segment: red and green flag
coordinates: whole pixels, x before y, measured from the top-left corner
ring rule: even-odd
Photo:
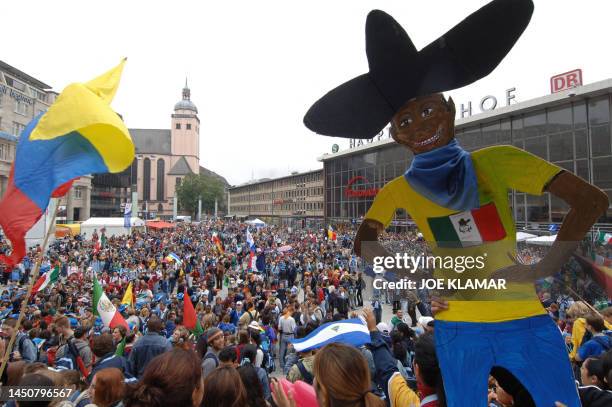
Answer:
[[[470,211],[465,211],[448,216],[429,218],[428,221],[430,228],[439,247],[452,247],[457,248],[481,245],[484,243],[497,241],[506,237],[506,232],[500,218],[494,203],[490,203]]]
[[[44,290],[48,286],[54,283],[58,280],[60,267],[56,263],[55,267],[47,272],[43,275],[39,277],[35,284],[33,285],[31,295],[34,296],[38,292]]]
[[[183,303],[184,301],[183,320],[183,325],[189,330],[197,337],[204,333],[200,323],[189,295],[188,294],[187,287],[184,290]]]
[[[117,326],[122,325],[129,329],[127,322],[108,298],[104,292],[102,287],[94,275],[93,300],[93,305],[94,315],[100,316],[105,327],[113,328]]]

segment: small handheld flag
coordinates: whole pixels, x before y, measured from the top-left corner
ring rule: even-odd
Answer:
[[[132,282],[130,282],[126,290],[122,299],[121,304],[124,304],[129,306],[132,307],[134,306],[134,302],[133,287]]]
[[[173,252],[172,252],[164,259],[169,262],[174,262],[179,265],[183,264],[182,263],[182,261],[178,255]]]
[[[304,338],[291,340],[290,341],[297,352],[301,352],[314,349],[318,349],[330,343],[342,343],[355,346],[361,346],[370,342],[370,334],[367,327],[360,318],[357,318],[327,323],[319,327]]]
[[[187,288],[185,288],[183,298],[184,303],[183,318],[183,325],[197,337],[198,337],[204,333],[196,314],[194,307],[188,294]]]

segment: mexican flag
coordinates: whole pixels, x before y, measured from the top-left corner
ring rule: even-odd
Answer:
[[[54,283],[58,280],[60,267],[56,264],[55,267],[43,275],[39,277],[35,284],[33,285],[31,295],[34,296],[38,292],[43,290],[49,285]]]
[[[94,275],[93,300],[94,315],[100,316],[105,327],[114,328],[115,326],[122,325],[129,329],[127,322],[125,320],[108,298],[102,288],[96,277]]]
[[[490,203],[470,211],[465,211],[448,216],[429,218],[428,221],[430,228],[439,247],[450,247],[459,248],[479,245],[488,242],[492,242],[500,240],[506,237],[506,233],[494,203]]]
[[[599,231],[598,230],[596,241],[600,244],[604,245],[608,244],[612,244],[612,233],[607,233]]]
[[[196,314],[194,307],[188,294],[187,287],[184,290],[183,302],[184,300],[183,321],[183,325],[189,330],[197,337],[204,333]]]

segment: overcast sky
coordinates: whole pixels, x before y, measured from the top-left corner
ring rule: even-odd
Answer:
[[[318,136],[302,125],[303,116],[312,103],[329,90],[347,80],[367,71],[364,28],[367,12],[376,8],[389,12],[405,29],[419,50],[488,1],[482,0],[403,0],[333,1],[329,0],[289,1],[73,1],[55,0],[51,1],[11,1],[2,7],[2,41],[0,59],[51,85],[58,91],[71,82],[88,80],[118,63],[122,56],[128,57],[121,85],[113,104],[130,128],[169,128],[173,106],[181,97],[181,90],[187,75],[193,103],[197,105],[201,122],[200,163],[226,177],[232,185],[254,178],[283,176],[290,172],[322,168],[317,159],[337,142],[341,149],[348,148],[348,140]],[[505,89],[516,87],[516,100],[520,102],[548,94],[550,76],[581,67],[585,84],[612,77],[612,54],[609,50],[611,1],[534,0],[535,11],[530,24],[511,52],[492,74],[472,85],[450,92],[457,105],[471,101],[475,106],[484,95],[495,95],[503,107]],[[482,36],[494,36],[501,33],[489,32]],[[472,38],[476,47],[480,39]]]

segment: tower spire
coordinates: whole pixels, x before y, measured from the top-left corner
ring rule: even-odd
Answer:
[[[185,82],[185,87],[183,88],[182,97],[183,95],[183,100],[190,100],[190,90],[188,87],[187,77],[186,75]]]

